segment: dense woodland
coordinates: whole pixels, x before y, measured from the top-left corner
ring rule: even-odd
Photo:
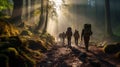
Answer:
[[[49,33],[48,28],[49,21],[50,19],[55,20],[56,20],[56,24],[58,24],[57,20],[58,22],[59,13],[57,13],[57,5],[56,1],[54,0],[0,0],[0,65],[4,65],[1,67],[36,67],[40,66],[38,65],[42,60],[42,58],[45,58],[44,53],[48,52],[52,48],[57,44],[55,36]],[[63,9],[68,9],[68,11],[76,15],[84,15],[86,19],[87,18],[91,19],[95,26],[92,28],[99,27],[100,30],[102,30],[102,34],[100,34],[101,37],[98,36],[99,32],[97,32],[96,38],[102,38],[102,41],[109,41],[109,43],[114,43],[116,44],[112,44],[112,46],[105,43],[103,47],[103,51],[106,53],[114,54],[115,56],[117,53],[117,58],[120,58],[120,17],[119,0],[84,0],[85,2],[85,4],[68,4],[66,3],[70,1],[68,0],[61,0],[62,3],[60,8]],[[83,24],[84,23],[79,23],[78,21],[71,25],[77,24],[76,25],[78,24],[77,29],[79,26],[79,24]],[[93,29],[94,32],[98,31],[96,30],[98,29]],[[70,23],[68,22],[66,22],[66,25]],[[59,34],[57,30],[57,35],[59,35]],[[60,29],[62,27],[61,25]],[[57,26],[56,29],[58,29]]]

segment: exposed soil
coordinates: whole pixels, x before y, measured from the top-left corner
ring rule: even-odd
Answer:
[[[84,45],[77,46],[73,44],[72,43],[72,47],[68,47],[67,45],[64,46],[60,44],[57,45],[46,53],[44,54],[46,55],[44,59],[39,63],[38,63],[37,67],[120,67],[120,59],[116,58],[112,55],[105,54],[102,49],[101,47],[91,46],[93,45],[89,46],[89,51],[86,51],[84,47]]]

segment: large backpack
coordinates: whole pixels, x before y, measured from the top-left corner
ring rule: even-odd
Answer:
[[[72,35],[72,31],[71,27],[68,27],[66,32],[66,36],[69,37],[73,36]]]
[[[79,38],[79,32],[77,31],[75,31],[74,36],[75,38]]]
[[[91,26],[91,24],[84,24],[84,36],[88,36],[92,35]]]

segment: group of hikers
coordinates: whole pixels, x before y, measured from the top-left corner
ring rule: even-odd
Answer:
[[[62,34],[58,36],[61,37],[63,41],[63,44],[65,42],[65,38],[67,38],[67,42],[68,46],[71,46],[71,39],[73,35],[74,37],[75,43],[78,47],[78,41],[80,37],[78,29],[77,31],[76,29],[74,33],[72,33],[72,28],[70,27],[68,27],[66,32],[60,33]],[[86,51],[88,51],[88,49],[90,37],[92,34],[91,28],[91,24],[84,24],[84,28],[82,30],[81,37],[81,41],[84,40],[84,43]]]

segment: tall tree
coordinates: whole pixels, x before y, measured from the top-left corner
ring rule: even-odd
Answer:
[[[110,1],[109,0],[105,0],[105,20],[106,32],[105,30],[106,36],[112,36],[113,34],[111,26],[111,21],[110,16],[111,18],[110,11]]]
[[[36,26],[36,31],[34,32],[39,32],[39,31],[43,26],[45,18],[44,15],[45,17],[44,13],[45,15],[44,11],[45,13],[44,9],[45,11],[44,6],[44,0],[41,0],[41,5],[40,12],[41,10],[40,15],[40,20],[37,27]]]
[[[46,33],[47,29],[48,20],[48,16],[49,12],[48,13],[49,7],[49,0],[47,0],[45,1],[46,7],[45,8],[46,12],[45,25],[43,29],[43,33]]]
[[[31,13],[30,18],[32,18],[31,22],[34,22],[34,14],[35,8],[34,10],[35,6],[35,0],[31,0],[31,8],[30,12],[31,10],[30,15]]]
[[[26,1],[25,6],[25,18],[27,22],[28,20],[28,0],[24,0]]]
[[[23,0],[13,0],[14,6],[13,8],[12,19],[13,22],[22,22],[22,17],[21,19],[22,13]]]

